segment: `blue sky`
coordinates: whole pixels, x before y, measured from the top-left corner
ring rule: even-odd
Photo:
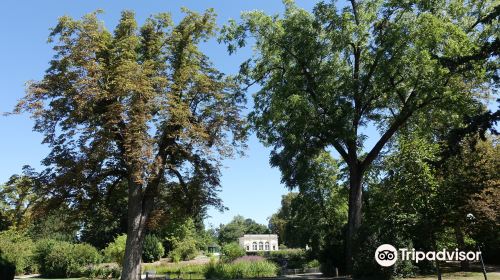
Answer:
[[[166,0],[144,1],[99,1],[95,0],[67,1],[46,0],[38,1],[1,0],[0,5],[0,33],[3,39],[0,48],[1,63],[0,70],[0,112],[11,111],[16,103],[24,94],[24,85],[27,81],[41,79],[53,54],[50,45],[46,43],[50,28],[56,24],[58,16],[67,15],[78,18],[97,9],[103,9],[105,13],[100,16],[109,29],[113,29],[116,24],[122,10],[134,10],[139,23],[150,15],[160,12],[171,12],[176,22],[182,17],[181,6],[197,11],[202,11],[213,6],[218,16],[218,24],[222,25],[232,18],[237,19],[242,11],[259,9],[271,13],[282,12],[283,6],[280,0],[267,0],[237,1],[223,0],[219,1],[201,0],[182,1]],[[279,208],[281,196],[288,191],[280,182],[280,174],[278,170],[269,166],[269,151],[253,135],[248,142],[249,148],[246,152],[246,157],[226,161],[222,174],[222,184],[223,190],[220,195],[229,210],[223,214],[211,209],[206,224],[217,226],[221,223],[227,223],[234,215],[239,214],[254,219],[259,222],[267,224],[267,218]],[[40,170],[40,162],[48,152],[48,148],[41,144],[41,135],[32,131],[33,121],[25,114],[6,117],[0,115],[0,183],[5,182],[13,174],[19,173],[23,165],[28,164]],[[229,74],[236,73],[241,61],[251,53],[249,49],[240,52],[235,56],[228,56],[225,46],[213,40],[203,45],[203,50],[220,70]],[[317,1],[297,1],[299,6],[310,10]]]

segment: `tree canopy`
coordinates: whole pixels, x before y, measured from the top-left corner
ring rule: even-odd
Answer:
[[[241,65],[240,79],[248,85],[258,83],[261,87],[254,96],[255,105],[251,120],[262,142],[273,147],[271,154],[271,164],[281,169],[284,182],[291,187],[297,187],[307,167],[317,155],[324,151],[334,149],[347,165],[350,184],[346,261],[348,271],[352,263],[352,242],[361,224],[363,181],[364,175],[396,133],[407,124],[413,122],[416,114],[423,111],[428,118],[445,111],[449,119],[461,119],[465,110],[473,116],[484,111],[480,99],[493,93],[498,66],[498,51],[490,46],[498,44],[498,21],[485,19],[499,12],[494,1],[410,1],[361,1],[351,0],[346,6],[338,7],[335,2],[319,2],[311,13],[298,7],[291,1],[285,1],[284,15],[268,15],[261,11],[243,12],[241,22],[232,21],[224,27],[222,41],[226,42],[230,53],[250,42],[256,50],[253,56]],[[365,145],[367,127],[376,127],[379,131],[370,148]],[[457,61],[452,68],[446,61]]]
[[[219,243],[223,245],[239,241],[237,240],[245,234],[265,234],[270,233],[269,229],[264,225],[260,224],[249,218],[245,219],[242,215],[237,215],[227,224],[221,224],[217,230],[218,238]]]
[[[175,25],[168,13],[162,13],[149,17],[140,28],[131,11],[124,11],[115,30],[111,33],[98,18],[99,12],[90,13],[78,21],[65,15],[52,30],[49,40],[53,45],[55,54],[43,79],[29,83],[26,95],[17,105],[15,112],[30,112],[35,120],[34,130],[44,134],[44,142],[52,149],[43,162],[47,168],[42,174],[47,197],[67,202],[72,206],[85,206],[100,197],[110,195],[120,183],[126,183],[128,196],[127,247],[123,267],[122,279],[138,279],[140,270],[139,265],[146,223],[154,207],[156,198],[162,188],[176,194],[176,200],[183,196],[199,205],[222,206],[216,194],[220,185],[219,176],[220,160],[233,154],[242,147],[246,136],[244,119],[239,115],[245,98],[234,79],[226,76],[213,67],[208,57],[198,49],[198,44],[215,34],[215,15],[212,9],[201,14],[184,9],[185,17]]]

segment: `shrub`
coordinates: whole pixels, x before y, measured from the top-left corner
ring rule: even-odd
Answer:
[[[268,259],[280,265],[286,263],[286,267],[292,269],[302,269],[307,262],[306,250],[302,249],[284,249],[286,250],[273,251],[269,252],[267,256]]]
[[[92,279],[96,278],[103,279],[107,279],[111,278],[115,279],[119,279],[121,274],[121,269],[119,265],[117,264],[102,264],[98,265],[94,265],[88,266],[84,273],[83,274],[84,277],[87,277]]]
[[[142,254],[142,258],[144,262],[152,262],[160,260],[160,259],[164,254],[164,248],[160,240],[154,235],[146,235],[144,242],[143,252]]]
[[[314,259],[304,264],[303,268],[305,269],[310,268],[319,268],[320,266],[320,262],[318,260]]]
[[[207,265],[205,273],[205,277],[208,279],[232,279],[251,278],[274,277],[277,275],[278,269],[277,265],[269,261],[263,260],[265,261],[240,262],[230,263],[226,263],[218,262],[220,263],[211,262]]]
[[[82,276],[89,265],[99,263],[101,260],[101,256],[97,249],[87,244],[73,244],[66,242],[55,242],[52,246],[50,251],[45,258],[43,266],[43,270],[39,271],[45,276],[50,277],[61,277]]]
[[[104,258],[105,262],[114,262],[121,266],[123,262],[124,254],[125,256],[125,251],[127,235],[123,234],[116,237],[113,242],[109,243],[107,247],[103,250]]]
[[[270,256],[273,257],[290,259],[295,258],[305,258],[306,254],[305,250],[303,249],[283,249],[285,250],[274,251],[270,251]]]
[[[261,261],[265,260],[265,258],[261,256],[250,255],[248,256],[243,256],[238,258],[233,261],[233,263],[242,262],[250,262]]]
[[[168,263],[170,264],[152,265],[146,265],[143,267],[143,271],[149,271],[154,270],[157,274],[162,275],[169,275],[171,279],[203,279],[204,273],[206,269],[206,264],[187,264],[183,263],[175,264]]]
[[[2,250],[4,259],[15,266],[17,274],[21,274],[25,273],[36,272],[36,266],[33,262],[33,256],[34,244],[32,240],[23,233],[13,230],[8,230],[6,231],[0,232],[0,247]]]
[[[374,257],[377,247],[381,244],[388,243],[377,233],[372,231],[367,227],[362,227],[360,230],[359,235],[356,239],[357,248],[354,252],[353,273],[355,277],[371,279],[381,279],[379,280],[393,279],[393,275],[395,266],[385,267],[378,265]]]
[[[35,247],[33,256],[33,260],[36,264],[38,267],[38,271],[43,274],[47,271],[46,265],[45,261],[47,257],[51,252],[55,244],[60,243],[60,241],[58,241],[51,239],[40,239],[35,243]]]
[[[15,276],[16,268],[14,264],[6,259],[3,255],[3,254],[0,250],[0,279],[11,280],[13,280]]]
[[[246,253],[244,249],[237,243],[233,242],[234,243],[230,243],[223,246],[221,251],[222,253],[222,260],[226,262],[230,262],[238,258],[246,255]]]
[[[181,260],[187,261],[188,260],[194,259],[198,253],[198,251],[195,240],[189,239],[183,241],[177,242],[176,243],[173,250],[171,251],[169,255],[172,259],[174,262],[178,262]]]

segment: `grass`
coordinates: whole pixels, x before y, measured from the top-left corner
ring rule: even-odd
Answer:
[[[18,279],[25,280],[23,279],[30,280],[86,280],[86,278],[41,278],[36,277],[32,278],[15,278],[16,280]]]
[[[483,274],[480,272],[454,272],[452,273],[443,273],[443,279],[465,280],[484,280]],[[408,280],[412,279],[417,280],[436,280],[438,276],[434,275],[432,276],[418,276],[414,278],[403,278]],[[488,272],[487,274],[488,280],[500,280],[500,272]]]
[[[184,264],[180,263],[176,264],[174,263],[170,263],[166,265],[146,265],[142,268],[142,272],[149,271],[155,271],[157,275],[164,275],[169,274],[171,279],[175,278],[190,279],[203,279],[206,265],[204,264]]]

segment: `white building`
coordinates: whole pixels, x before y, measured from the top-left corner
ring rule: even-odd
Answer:
[[[270,251],[275,251],[279,250],[278,247],[278,236],[275,234],[245,234],[244,236],[239,238],[239,243],[247,252]]]

